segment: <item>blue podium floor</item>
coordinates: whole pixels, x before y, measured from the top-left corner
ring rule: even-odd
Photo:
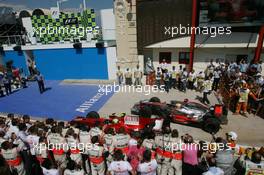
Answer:
[[[100,86],[92,85],[78,85],[60,84],[60,81],[45,81],[45,88],[48,88],[48,90],[42,94],[39,93],[37,82],[33,82],[29,83],[29,87],[15,92],[9,96],[4,97],[0,98],[0,112],[20,114],[26,114],[37,117],[42,117],[46,118],[51,117],[58,120],[70,120],[78,116],[84,116],[90,111],[98,111],[109,99],[114,93],[110,93],[106,95],[101,92],[98,92]]]

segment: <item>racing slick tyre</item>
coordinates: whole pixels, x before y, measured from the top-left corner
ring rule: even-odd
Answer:
[[[144,106],[144,107],[140,109],[139,114],[141,117],[147,118],[151,118],[152,112],[151,107],[147,106]]]
[[[86,116],[86,118],[99,119],[100,118],[100,114],[99,116],[98,112],[94,111],[89,112]]]
[[[157,97],[153,97],[151,98],[150,98],[149,102],[155,102],[160,103],[162,101]]]
[[[203,127],[203,130],[211,134],[216,134],[220,129],[220,123],[218,119],[213,118],[209,118],[205,120],[202,127]]]

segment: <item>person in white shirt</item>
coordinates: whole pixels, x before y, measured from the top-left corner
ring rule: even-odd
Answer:
[[[136,174],[132,171],[132,168],[129,162],[125,161],[124,160],[124,156],[121,150],[116,150],[114,154],[114,160],[110,165],[108,168],[108,173],[106,174],[111,175],[129,175],[129,171],[132,175]]]
[[[51,147],[54,157],[54,158],[57,164],[58,164],[62,167],[64,167],[66,166],[65,162],[66,154],[64,154],[68,151],[67,146],[63,146],[66,145],[66,141],[64,137],[63,138],[61,132],[62,132],[61,128],[57,126],[55,126],[51,128],[51,133],[48,134],[47,139],[49,145],[52,145],[52,149]]]
[[[19,130],[17,126],[18,124],[18,120],[14,118],[13,118],[9,124],[8,123],[9,128],[8,126],[7,131],[5,137],[6,139],[7,137],[7,139],[11,137],[12,133],[16,134],[17,136],[19,131]]]
[[[42,167],[43,173],[45,175],[60,175],[60,174],[59,170],[52,167],[52,164],[50,160],[48,159],[44,159],[46,160],[42,163]]]
[[[82,151],[84,150],[80,150],[79,147],[79,139],[76,137],[78,137],[76,133],[74,133],[74,129],[73,128],[69,128],[66,133],[66,141],[69,147],[70,151],[70,156],[73,161],[74,161],[79,165],[83,164],[82,163],[82,159],[80,151],[84,152]]]
[[[212,90],[217,91],[218,90],[218,86],[220,81],[221,73],[221,72],[218,68],[216,69],[215,70],[213,74],[213,78],[214,78],[212,86]]]
[[[117,134],[114,137],[113,145],[116,150],[118,149],[123,151],[121,152],[126,155],[127,155],[128,151],[128,144],[130,139],[130,135],[127,134],[124,127],[122,127],[118,130]]]
[[[165,59],[163,59],[159,67],[161,68],[162,73],[165,73],[165,70],[168,69],[168,65]]]
[[[89,133],[90,128],[86,125],[82,125],[80,128],[79,133],[80,144],[87,145],[87,146],[91,144],[91,140],[90,131]],[[90,169],[89,162],[87,161],[88,157],[87,148],[84,148],[84,150],[82,150],[82,159],[85,163],[85,164],[84,168],[86,173],[87,173],[88,175],[91,170]]]
[[[25,123],[27,127],[28,130],[32,125],[30,122],[30,118],[29,115],[23,115],[23,123]]]
[[[196,77],[196,75],[195,70],[193,70],[189,73],[188,78],[188,88],[192,90],[194,89],[194,84]]]
[[[97,136],[93,136],[91,139],[91,141],[92,145],[90,149],[87,150],[87,151],[89,158],[91,169],[91,174],[94,175],[104,175],[105,173],[105,169],[106,169],[105,165],[104,152],[105,152],[104,147],[99,144],[99,137]]]
[[[17,137],[19,138],[24,142],[28,141],[27,140],[27,138],[28,134],[26,133],[27,127],[25,123],[21,123],[18,125],[19,131]]]
[[[207,96],[209,95],[212,88],[212,82],[210,77],[209,77],[205,79],[204,83],[203,87],[204,85],[203,96],[203,100],[202,100],[204,104],[210,104],[210,102]]]
[[[151,152],[150,150],[146,150],[145,152],[144,150],[143,157],[143,163],[140,163],[138,166],[137,171],[142,175],[156,175],[156,173],[158,165],[156,160],[155,159],[151,160]]]

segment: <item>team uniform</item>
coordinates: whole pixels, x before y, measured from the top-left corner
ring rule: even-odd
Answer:
[[[154,139],[144,139],[143,144],[142,142],[142,146],[146,149],[147,149],[151,151],[151,159],[155,159],[156,155],[156,153],[153,149],[155,146],[154,147],[155,143]]]
[[[179,146],[180,146],[180,139],[178,138],[171,138],[171,143],[173,143],[173,150],[172,155],[171,166],[170,173],[168,173],[173,175],[174,173],[178,175],[182,175],[182,153]]]
[[[106,169],[103,155],[104,151],[104,149],[103,147],[96,144],[93,144],[91,148],[88,150],[87,151],[88,154],[91,167],[91,171],[92,175],[104,175]]]
[[[106,159],[108,167],[112,161],[113,160],[112,155],[114,151],[114,144],[113,146],[114,142],[114,135],[110,134],[105,134],[104,137],[104,143],[103,145],[105,150],[109,152],[109,155]]]
[[[1,152],[2,156],[4,157],[7,163],[10,167],[12,170],[14,167],[15,171],[17,171],[18,175],[26,175],[26,173],[24,169],[24,163],[23,165],[22,159],[19,154],[19,150],[17,148],[13,148],[11,149],[6,150],[2,149]]]
[[[70,136],[66,138],[66,140],[69,146],[70,150],[70,156],[72,160],[76,162],[76,163],[80,165],[82,161],[81,152],[80,154],[79,145],[79,141],[72,136]]]
[[[40,147],[40,148],[35,150],[35,153],[36,157],[40,163],[41,164],[42,164],[44,160],[48,158],[48,153],[47,149],[44,149],[44,147]],[[43,144],[45,143],[41,143],[39,144]]]
[[[116,136],[115,134],[114,141],[114,147],[116,150],[120,149],[118,150],[122,150],[122,151],[125,156],[128,152],[128,145],[130,138],[131,137],[127,134],[117,134]]]
[[[91,146],[91,139],[90,132],[86,131],[79,130],[81,131],[79,131],[79,135],[80,143],[84,145],[88,145],[87,146],[87,148],[90,144]],[[84,150],[82,150],[82,154],[83,160],[85,164],[84,165],[86,169],[86,172],[90,172],[89,160],[87,159],[88,155],[87,154],[87,150],[86,146],[84,148]]]
[[[158,163],[158,166],[157,171],[159,175],[166,175],[170,172],[171,166],[172,153],[170,149],[170,144],[171,146],[172,139],[170,134],[165,134],[163,135],[159,135],[155,137],[155,141],[156,153],[156,159]]]
[[[55,145],[54,146],[52,150],[54,157],[55,161],[62,167],[65,167],[66,165],[66,161],[65,163],[66,157],[65,152],[68,151],[67,148],[67,146],[62,146],[67,144],[66,143],[65,138],[60,135],[61,134],[56,133],[52,133],[47,136],[48,143],[51,145]]]
[[[95,137],[93,136],[98,136],[100,138],[102,136],[103,132],[100,128],[96,127],[92,127],[90,130],[89,135],[90,133],[90,138]]]

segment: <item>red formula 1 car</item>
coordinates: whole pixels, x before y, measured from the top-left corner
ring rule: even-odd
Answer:
[[[152,127],[153,129],[157,131],[161,131],[164,119],[160,118],[151,119],[132,115],[130,116],[124,114],[123,116],[117,116],[114,114],[110,116],[108,117],[110,118],[100,118],[99,114],[97,112],[93,111],[88,113],[86,117],[79,117],[75,118],[72,122],[74,123],[87,125],[91,127],[94,126],[101,126],[105,129],[110,128],[114,128],[117,132],[121,127],[125,128],[125,129],[127,133],[131,133],[133,131],[142,131],[148,126]]]
[[[205,105],[187,100],[181,101],[173,101],[169,104],[164,102],[163,104],[158,97],[154,97],[149,100],[143,100],[133,106],[130,112],[135,115],[139,115],[146,118],[151,118],[153,115],[168,119],[172,122],[200,127],[207,132],[214,134],[218,132],[221,127],[221,124],[227,124],[227,116],[228,112],[226,108],[222,105],[217,105],[210,107],[205,106]]]

